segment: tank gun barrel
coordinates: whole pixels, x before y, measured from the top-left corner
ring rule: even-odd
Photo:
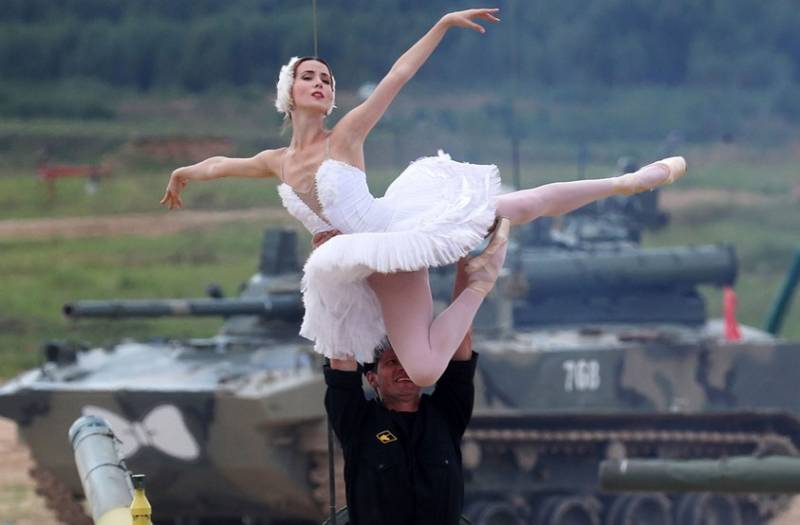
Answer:
[[[255,315],[267,318],[294,321],[301,319],[303,314],[302,298],[299,293],[272,294],[256,299],[178,299],[156,300],[88,300],[65,304],[62,311],[69,318],[115,318],[181,316],[214,316]]]
[[[601,463],[599,473],[601,489],[612,491],[639,491],[670,492],[693,491],[716,492],[779,493],[800,493],[800,458],[791,456],[776,456],[760,457],[745,456],[716,460],[645,460],[641,459],[607,460]]]
[[[574,291],[655,288],[661,287],[672,288],[702,284],[730,285],[735,281],[737,270],[736,257],[733,247],[724,245],[708,245],[693,247],[680,247],[645,249],[633,251],[619,250],[602,250],[566,252],[522,251],[521,264],[532,293],[538,296]]]

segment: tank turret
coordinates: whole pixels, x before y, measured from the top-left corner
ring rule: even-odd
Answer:
[[[532,250],[522,250],[521,260],[526,280],[530,283],[530,291],[539,296],[576,292],[591,293],[602,291],[656,289],[691,286],[702,284],[731,285],[736,281],[736,259],[734,249],[729,246],[707,245],[709,246],[627,250],[565,251],[544,251],[538,253]]]
[[[514,313],[516,326],[611,322],[643,323],[648,322],[676,323],[702,325],[707,317],[704,302],[695,289],[700,285],[726,286],[735,283],[737,268],[735,252],[731,246],[709,245],[693,247],[645,248],[621,246],[611,249],[607,247],[586,250],[538,249],[534,246],[521,247],[512,257],[512,264],[520,269],[524,289],[521,294],[527,301],[517,301]]]
[[[303,314],[302,298],[300,291],[300,272],[297,255],[297,236],[295,231],[286,229],[280,230],[271,229],[264,233],[258,271],[242,288],[240,297],[236,299],[224,298],[215,286],[210,286],[212,298],[135,300],[86,300],[65,304],[62,311],[68,318],[113,318],[179,316],[259,316],[263,318],[299,322]]]
[[[297,331],[304,312],[300,287],[300,272],[297,253],[297,235],[295,231],[286,229],[270,229],[264,234],[258,272],[242,285],[239,298],[225,298],[216,285],[209,285],[210,298],[177,299],[115,300],[83,300],[65,304],[62,309],[65,316],[74,320],[97,318],[104,319],[175,317],[222,317],[227,319],[219,335],[225,337],[265,337],[280,332],[288,336]]]

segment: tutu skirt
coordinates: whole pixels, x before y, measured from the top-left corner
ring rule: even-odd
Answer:
[[[495,220],[495,201],[501,187],[497,166],[468,164],[454,161],[442,153],[437,157],[427,157],[414,162],[389,186],[384,197],[377,199],[385,217],[377,231],[359,231],[335,236],[313,251],[304,266],[303,295],[305,315],[299,334],[315,342],[315,351],[331,358],[343,359],[353,357],[360,362],[372,362],[374,349],[386,335],[379,301],[365,279],[371,274],[402,272],[452,264],[480,244]],[[319,199],[325,210],[346,205],[337,186],[340,182],[334,177],[317,177]]]

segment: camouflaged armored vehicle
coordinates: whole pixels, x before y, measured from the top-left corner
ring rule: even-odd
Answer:
[[[467,514],[477,525],[531,523],[546,525],[764,523],[784,502],[779,497],[657,493],[615,494],[599,490],[598,465],[605,459],[638,458],[694,459],[796,452],[800,433],[796,375],[800,367],[800,345],[780,341],[755,329],[743,327],[741,341],[726,341],[722,323],[708,319],[698,285],[730,286],[736,278],[736,261],[732,247],[718,246],[643,249],[637,244],[642,227],[665,222],[653,192],[630,198],[609,199],[555,222],[542,220],[517,233],[507,261],[508,271],[480,312],[474,345],[480,355],[475,413],[463,444]],[[48,347],[43,364],[0,387],[0,415],[14,419],[37,464],[35,477],[67,523],[86,522],[72,498],[81,492],[66,434],[71,423],[82,414],[100,415],[112,423],[130,470],[146,474],[156,524],[258,523],[275,525],[320,523],[325,513],[329,485],[320,360],[296,334],[301,314],[298,265],[292,232],[267,232],[259,272],[250,279],[239,299],[221,300],[77,303],[66,308],[71,315],[107,318],[131,315],[224,315],[227,319],[218,335],[209,339],[151,343],[127,342],[81,352],[62,346]],[[446,269],[432,272],[432,289],[442,303],[449,297],[453,279]],[[337,501],[344,503],[339,480]]]
[[[319,523],[327,500],[327,443],[320,362],[307,343],[297,335],[302,311],[295,232],[269,231],[265,234],[259,271],[248,280],[238,299],[213,299],[145,301],[86,301],[64,306],[67,316],[94,317],[108,323],[119,317],[173,315],[219,315],[227,319],[216,337],[186,341],[122,342],[110,348],[80,350],[64,345],[47,345],[42,367],[24,373],[0,387],[0,415],[17,421],[20,437],[29,447],[36,464],[33,474],[50,504],[65,524],[88,523],[88,519],[72,497],[82,492],[66,432],[73,421],[81,415],[97,415],[109,422],[120,441],[120,453],[132,471],[148,475],[148,496],[155,510],[154,522],[160,524]]]
[[[539,220],[517,235],[518,248],[509,255],[506,266],[512,270],[504,299],[497,293],[482,312],[480,336],[474,346],[481,354],[476,410],[462,446],[467,482],[468,513],[476,523],[533,523],[543,525],[658,525],[745,524],[766,523],[786,506],[788,496],[696,493],[610,493],[598,488],[598,465],[607,458],[716,459],[734,456],[796,455],[800,436],[800,401],[795,384],[800,365],[800,344],[781,341],[760,330],[743,326],[738,331],[718,320],[708,319],[705,302],[697,289],[698,285],[733,286],[738,266],[732,246],[709,246],[644,249],[637,244],[643,227],[662,226],[666,218],[657,208],[657,191],[632,197],[608,199],[556,221]],[[448,287],[443,281],[436,286],[441,293]]]

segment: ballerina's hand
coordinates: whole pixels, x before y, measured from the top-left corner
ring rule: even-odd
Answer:
[[[312,239],[312,245],[315,249],[333,237],[340,234],[341,232],[337,230],[328,230],[330,231],[321,232],[314,235]]]
[[[499,11],[499,8],[480,8],[478,9],[472,9],[461,11],[448,13],[442,19],[445,24],[449,27],[459,27],[473,29],[481,33],[485,33],[486,29],[472,19],[480,19],[494,23],[500,22],[500,19],[493,15]]]
[[[175,170],[170,177],[164,196],[160,202],[162,204],[167,205],[170,209],[181,208],[183,204],[180,195],[181,191],[185,188],[188,183],[187,178],[178,174],[178,170]]]

